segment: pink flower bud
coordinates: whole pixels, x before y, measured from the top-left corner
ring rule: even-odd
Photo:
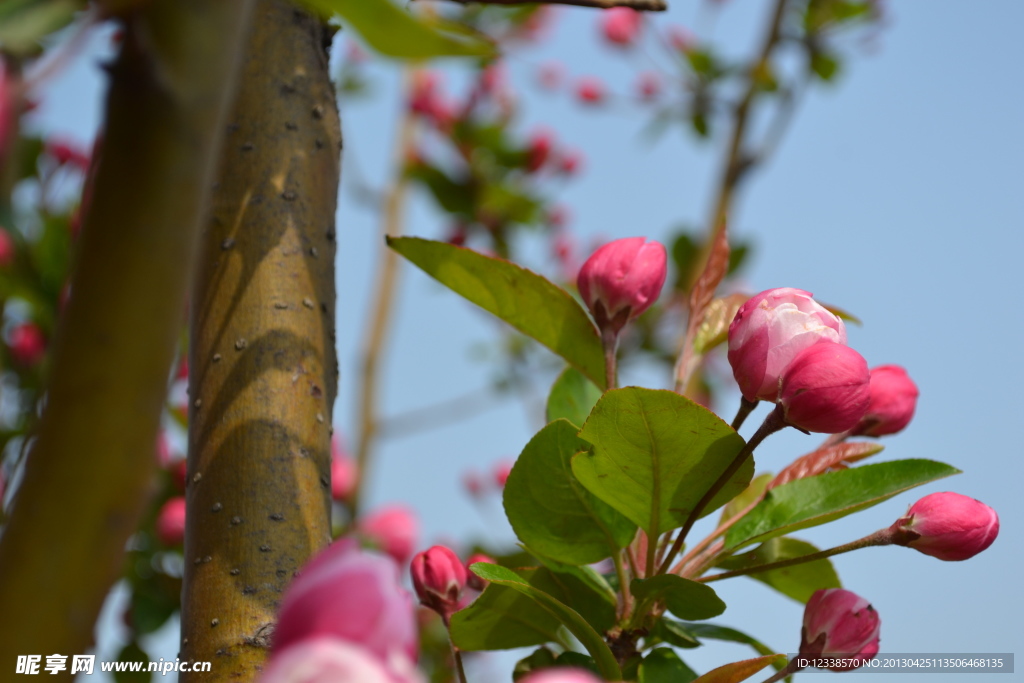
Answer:
[[[17,363],[28,367],[36,365],[42,360],[46,352],[46,340],[40,327],[34,323],[28,322],[16,326],[10,331],[9,345],[11,354]]]
[[[646,242],[642,236],[611,241],[597,249],[581,267],[577,279],[578,288],[581,296],[592,313],[599,328],[603,330],[607,327],[616,333],[630,320],[638,316],[655,302],[659,295],[666,278],[667,256],[664,246],[657,242]]]
[[[166,469],[171,467],[173,460],[173,452],[165,431],[162,429],[158,432],[156,444],[156,453],[157,463],[159,467]]]
[[[809,432],[836,433],[843,432],[855,426],[862,418],[870,400],[869,373],[866,362],[859,353],[844,344],[823,341],[801,351],[785,369],[781,378],[778,400],[788,424]]]
[[[1000,525],[997,513],[987,505],[970,497],[951,492],[941,492],[927,495],[910,507],[906,515],[892,526],[895,532],[894,543],[907,546],[944,561],[960,561],[968,559],[988,548],[998,535]]]
[[[658,97],[661,91],[661,81],[657,74],[652,72],[643,72],[638,76],[636,88],[641,99],[646,102],[654,100]]]
[[[557,205],[550,209],[546,217],[546,221],[554,228],[561,228],[566,226],[570,220],[570,213],[567,207],[563,205]]]
[[[551,91],[557,89],[561,84],[564,78],[564,68],[560,63],[554,62],[546,62],[539,67],[537,74],[537,79],[540,86],[545,90]]]
[[[874,657],[879,649],[880,620],[878,614],[867,601],[854,593],[843,589],[817,590],[806,604],[804,615],[800,655],[807,657],[829,657],[843,655],[852,660],[849,666],[827,667],[836,672],[856,668],[860,664],[854,664],[853,658],[868,660]]]
[[[562,151],[556,158],[557,170],[561,175],[571,176],[577,173],[582,163],[582,153],[576,150]]]
[[[792,288],[775,288],[760,293],[751,298],[739,309],[730,326],[728,336],[728,358],[744,398],[751,401],[762,400],[773,401],[777,399],[780,375],[799,352],[823,340],[846,344],[845,326],[839,318],[814,301],[810,292]]]
[[[45,152],[50,156],[61,166],[67,165],[79,171],[84,172],[88,170],[90,161],[88,156],[76,144],[66,140],[58,139],[54,140],[48,140],[45,145]]]
[[[416,660],[418,643],[412,597],[401,585],[398,566],[388,557],[359,549],[352,539],[341,539],[316,555],[293,581],[284,594],[273,640],[273,651],[277,653],[298,642],[324,636],[336,638],[366,648],[384,663],[398,657]]]
[[[401,565],[408,561],[418,543],[419,525],[417,519],[412,511],[400,505],[394,505],[381,508],[372,514],[359,521],[358,529],[362,535]]]
[[[357,479],[357,468],[354,460],[346,455],[341,457],[332,458],[331,467],[331,480],[332,498],[336,501],[342,502],[348,500],[353,493]]]
[[[533,132],[529,140],[527,150],[527,160],[526,167],[527,171],[532,173],[541,169],[547,162],[551,155],[553,147],[553,136],[551,132],[544,129]]]
[[[0,228],[0,267],[6,268],[13,263],[16,255],[16,246],[14,240],[6,230]]]
[[[331,442],[331,478],[332,498],[337,501],[346,501],[353,494],[358,478],[358,473],[355,461],[345,450],[340,436],[336,433]]]
[[[482,591],[487,582],[468,569],[475,563],[497,564],[496,560],[482,553],[475,553],[466,561],[467,577],[467,586],[472,589],[478,591]]]
[[[877,437],[896,433],[904,429],[913,417],[919,392],[917,387],[903,368],[897,365],[884,365],[872,369],[870,375],[870,403],[864,417],[854,430],[853,434]]]
[[[467,581],[467,570],[454,552],[446,547],[438,545],[415,555],[411,563],[410,571],[414,587],[421,604],[435,611],[447,620],[457,608],[459,600]]]
[[[556,667],[554,668],[547,668],[530,674],[520,679],[518,683],[601,683],[601,680],[587,670],[573,667]]]
[[[263,683],[421,683],[425,679],[406,658],[385,663],[380,661],[373,653],[358,645],[331,637],[315,637],[294,644],[287,648],[273,653],[257,681]]]
[[[184,497],[170,498],[162,507],[155,522],[155,532],[161,543],[166,546],[176,546],[181,544],[184,538],[186,514],[186,502]]]
[[[514,465],[514,461],[506,459],[496,462],[494,467],[493,474],[495,485],[499,488],[503,489],[505,487],[507,480]]]
[[[616,46],[625,47],[632,45],[637,38],[642,25],[642,15],[631,8],[621,7],[616,7],[602,11],[600,18],[602,33],[606,41]]]
[[[667,32],[667,38],[669,43],[674,49],[683,54],[691,52],[695,48],[696,41],[692,33],[682,26],[673,25],[668,27]]]
[[[584,77],[577,81],[576,91],[577,99],[585,104],[597,105],[603,103],[606,97],[605,87],[602,81],[594,77]]]

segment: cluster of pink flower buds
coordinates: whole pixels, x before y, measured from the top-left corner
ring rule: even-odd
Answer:
[[[664,246],[657,242],[647,242],[641,237],[614,240],[597,249],[581,267],[577,279],[577,285],[581,296],[593,315],[595,321],[601,331],[617,335],[628,321],[640,315],[656,301],[664,284],[667,271],[667,255]]]
[[[419,70],[414,75],[410,98],[408,105],[411,111],[422,116],[432,122],[440,129],[448,129],[454,118],[453,108],[444,97],[439,76],[434,72],[426,70]]]
[[[418,542],[419,530],[419,523],[414,513],[409,509],[400,505],[389,505],[381,508],[361,519],[357,525],[358,532],[367,541],[391,557],[400,565],[404,565],[412,555]]]
[[[271,656],[260,682],[265,683],[320,680],[348,680],[372,683],[418,683],[424,680],[413,664],[417,656],[418,639],[411,596],[401,587],[398,568],[390,558],[361,550],[352,539],[341,539],[310,560],[285,593],[273,639]]]
[[[877,613],[867,601],[854,593],[843,589],[816,590],[805,606],[800,651],[801,657],[813,658],[822,657],[841,661],[836,665],[825,667],[835,671],[846,671],[859,666],[876,655],[879,650],[880,619]]]
[[[842,320],[815,301],[809,292],[791,288],[776,288],[756,294],[740,308],[730,326],[728,336],[728,357],[743,397],[748,403],[763,400],[778,403],[788,424],[810,432],[865,434],[875,436],[894,433],[906,426],[913,414],[918,390],[899,366],[882,366],[870,372],[862,356],[846,345],[846,331]]]
[[[905,516],[896,521],[890,529],[894,543],[912,548],[932,557],[947,561],[960,561],[968,559],[988,548],[997,537],[1000,526],[997,513],[990,507],[970,497],[951,492],[941,492],[927,495],[911,506]]]

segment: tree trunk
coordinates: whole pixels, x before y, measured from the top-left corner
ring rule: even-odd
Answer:
[[[202,239],[202,257],[191,310],[191,377],[185,582],[182,609],[182,660],[212,661],[212,673],[181,677],[182,681],[252,680],[261,669],[284,587],[308,558],[330,541],[330,445],[332,409],[338,383],[334,342],[334,221],[339,174],[340,129],[334,89],[329,79],[327,50],[331,32],[316,19],[283,1],[260,0],[256,3],[235,105],[229,119],[211,217]]]
[[[138,525],[155,470],[155,444],[189,281],[199,226],[205,214],[249,8],[249,0],[153,0],[130,15],[119,57],[109,69],[111,84],[106,104],[106,130],[92,200],[86,213],[70,298],[57,332],[45,409],[0,546],[0,611],[5,625],[0,643],[0,669],[4,678],[14,674],[17,655],[82,654],[92,645],[95,621],[109,589],[122,573],[125,544]]]

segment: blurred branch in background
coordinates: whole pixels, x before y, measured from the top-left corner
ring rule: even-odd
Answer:
[[[0,667],[13,672],[17,656],[32,652],[86,652],[93,644],[95,622],[106,594],[122,572],[126,541],[138,526],[155,468],[153,453],[200,223],[205,212],[250,4],[245,0],[216,3],[155,0],[129,15],[119,57],[109,68],[111,84],[106,106],[105,136],[93,195],[86,212],[73,289],[58,330],[45,409],[0,545],[0,599],[5,619],[17,624],[0,642]]]

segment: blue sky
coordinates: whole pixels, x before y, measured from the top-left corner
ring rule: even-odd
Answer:
[[[872,548],[834,560],[846,587],[869,598],[882,617],[882,652],[961,653],[1012,652],[1022,640],[1019,568],[1023,561],[1020,429],[1023,319],[1017,311],[1024,222],[1024,96],[1019,69],[1024,60],[1024,5],[1008,0],[887,4],[889,21],[872,50],[854,44],[838,84],[812,90],[776,154],[746,185],[731,221],[733,233],[758,245],[744,282],[753,291],[779,286],[801,287],[860,316],[865,326],[850,328],[850,343],[874,364],[903,364],[922,390],[916,418],[905,433],[885,440],[884,458],[932,458],[953,464],[965,474],[905,494],[865,512],[798,535],[824,547],[851,540],[890,523],[925,492],[952,490],[978,498],[999,511],[1003,530],[992,548],[966,563],[944,563],[903,548]],[[652,145],[643,141],[640,110],[583,111],[566,97],[539,94],[531,85],[536,64],[551,59],[562,61],[571,75],[598,74],[620,93],[630,88],[637,63],[611,56],[596,39],[596,16],[585,9],[564,9],[543,49],[511,59],[511,76],[526,102],[525,131],[542,122],[587,156],[583,175],[561,193],[580,235],[665,237],[674,224],[704,220],[720,149],[673,130]],[[383,443],[370,491],[372,503],[407,501],[423,518],[425,547],[440,538],[512,539],[497,504],[483,517],[460,488],[461,473],[516,454],[539,425],[513,400],[457,424]],[[493,338],[494,323],[410,267],[403,269],[398,317],[388,349],[383,397],[385,414],[397,414],[466,393],[486,384],[488,369],[469,350]],[[379,243],[375,219],[344,190],[353,167],[347,162],[339,211],[338,334],[343,383],[334,416],[344,431],[354,422],[357,352]],[[396,120],[396,69],[385,63],[371,67],[379,86],[371,100],[342,106],[346,149],[359,162],[359,173],[378,186],[386,178]],[[715,585],[731,608],[715,621],[747,630],[784,653],[798,647],[801,606],[752,581],[735,578]],[[52,84],[37,117],[42,128],[89,140],[99,117],[100,82],[96,56],[89,55]],[[769,3],[725,1],[712,38],[734,50],[750,51]],[[777,470],[819,441],[791,430],[771,438],[757,453],[759,469]],[[406,232],[434,237],[444,226],[425,197],[413,198]],[[690,666],[703,671],[748,652],[726,645],[686,652]],[[654,22],[700,28],[695,2],[676,3]],[[506,680],[509,657],[493,657],[478,672]],[[640,374],[623,380],[667,387],[667,378]],[[174,656],[173,639],[162,639],[158,656]],[[726,396],[720,410],[731,417],[736,396]]]

